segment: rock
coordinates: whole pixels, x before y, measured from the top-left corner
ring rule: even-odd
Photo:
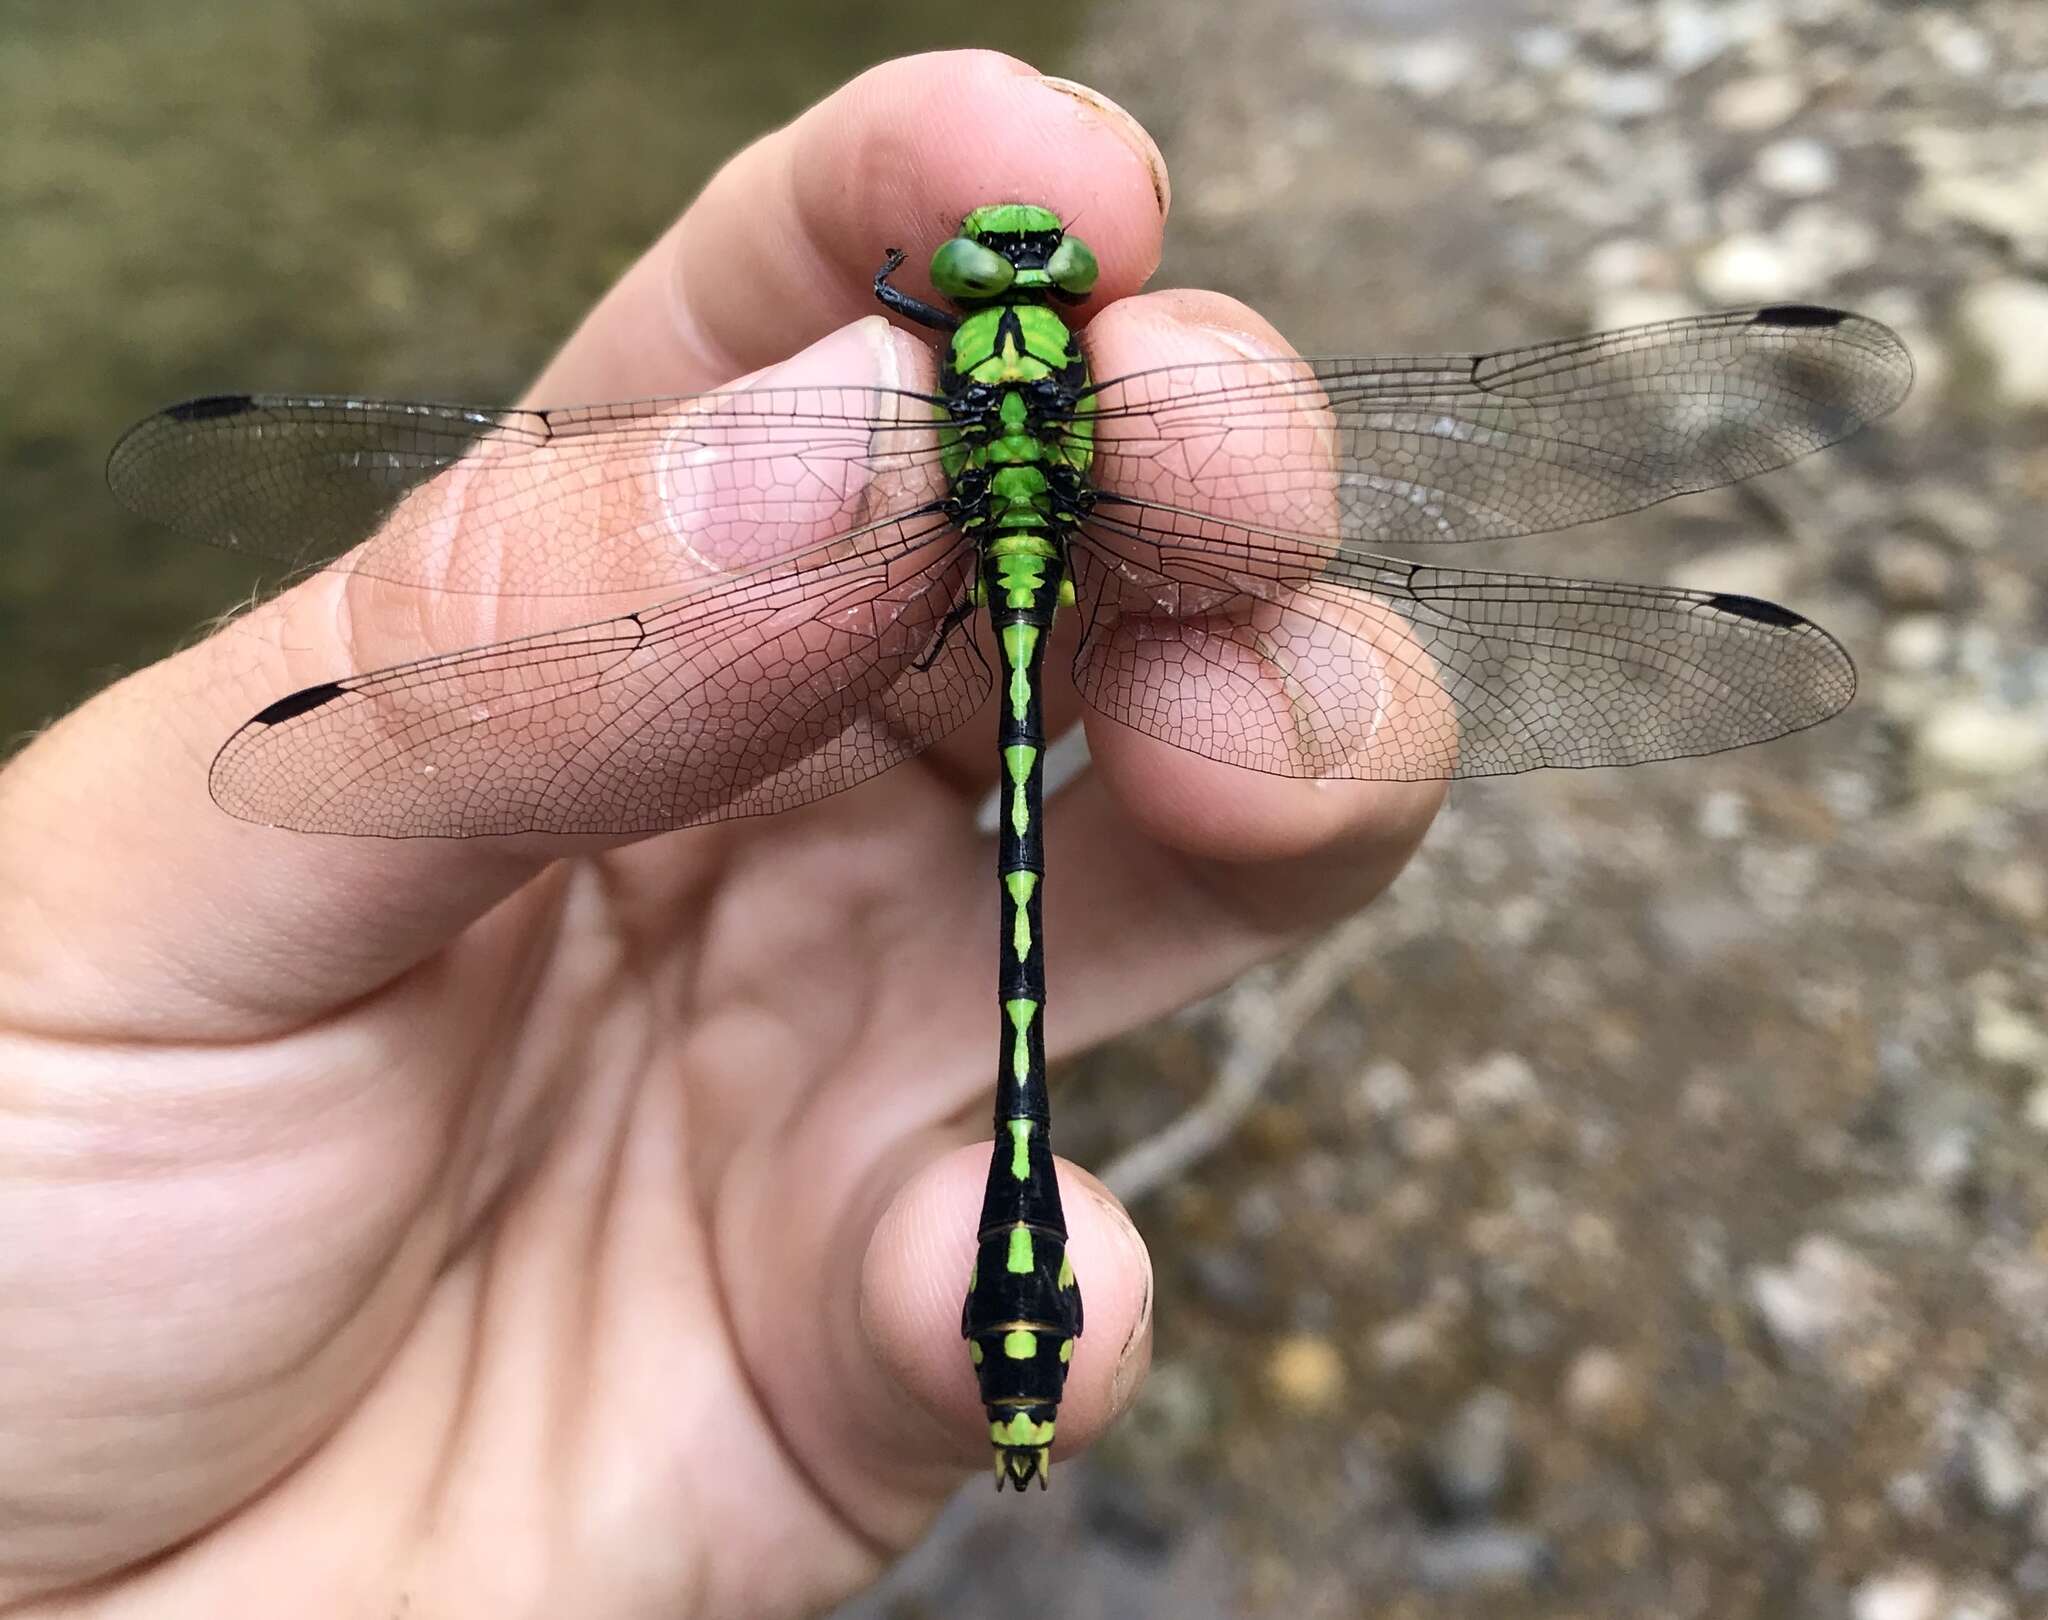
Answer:
[[[1793,288],[1792,268],[1777,245],[1769,237],[1757,232],[1742,232],[1722,239],[1702,255],[1695,265],[1695,276],[1704,294],[1714,302],[1734,305],[1788,297]]]
[[[1563,1379],[1563,1402],[1570,1419],[1580,1428],[1610,1439],[1624,1438],[1640,1429],[1649,1407],[1647,1383],[1626,1358],[1607,1347],[1589,1347],[1574,1358]]]
[[[1566,93],[1573,102],[1603,119],[1617,122],[1643,119],[1663,111],[1669,101],[1670,83],[1660,74],[1647,70],[1605,71],[1583,66],[1567,76]]]
[[[1979,993],[1973,1015],[1973,1051],[1985,1063],[2003,1067],[2038,1070],[2048,1075],[2048,1029],[2027,1013],[2011,1005],[1994,987]]]
[[[1718,788],[1709,790],[1701,799],[1694,823],[1701,836],[1718,841],[1737,839],[1746,835],[1750,825],[1749,803],[1745,795],[1730,789]]]
[[[1671,74],[1682,77],[1710,63],[1727,51],[1742,34],[1755,31],[1744,26],[1755,14],[1755,8],[1734,7],[1723,4],[1705,4],[1698,0],[1665,0],[1657,9],[1658,30],[1657,49],[1659,61]]]
[[[1489,1054],[1451,1080],[1451,1097],[1458,1112],[1468,1118],[1476,1114],[1517,1112],[1539,1098],[1542,1090],[1535,1072],[1526,1059],[1513,1052],[1500,1051]]]
[[[1991,384],[1999,403],[2027,410],[2048,410],[2048,285],[2017,277],[1979,283],[1965,292],[1957,305],[1957,320],[1963,340],[1988,363]]]
[[[1886,629],[1883,646],[1885,663],[1900,674],[1925,675],[1937,672],[1949,664],[1953,651],[1953,636],[1946,621],[1938,615],[1922,613],[1901,619]]]
[[[1804,88],[1793,75],[1772,73],[1732,80],[1718,88],[1708,100],[1708,115],[1720,128],[1737,132],[1756,132],[1781,126],[1801,108],[1807,96]]]
[[[2000,1520],[2016,1516],[2030,1503],[2038,1483],[2030,1460],[2009,1420],[2002,1413],[1986,1411],[1975,1414],[1964,1435],[1963,1459],[1973,1499],[1985,1513]]]
[[[1594,288],[1607,292],[1667,284],[1675,279],[1676,267],[1670,253],[1639,238],[1619,237],[1602,242],[1585,257],[1584,277]]]
[[[1881,1313],[1883,1293],[1883,1274],[1849,1247],[1833,1237],[1813,1233],[1800,1240],[1788,1268],[1754,1267],[1750,1277],[1750,1299],[1768,1332],[1782,1348],[1801,1353],[1822,1353],[1851,1336]]]
[[[2030,1129],[2048,1135],[2048,1080],[2044,1080],[2030,1091],[2023,1105],[2023,1119]]]
[[[1488,1517],[1507,1491],[1516,1459],[1516,1408],[1507,1392],[1491,1387],[1474,1392],[1451,1416],[1428,1445],[1425,1461],[1431,1493],[1442,1510],[1454,1518],[1475,1519]]]
[[[1989,71],[1996,59],[1992,43],[1984,32],[1958,17],[1929,9],[1919,13],[1916,20],[1922,42],[1939,65],[1958,77],[1977,78]]]
[[[1872,553],[1872,571],[1880,594],[1888,606],[1901,609],[1925,609],[1943,605],[1954,587],[1955,565],[1949,554],[1934,542],[1916,537],[1894,535],[1880,542]]]
[[[1810,197],[1832,190],[1838,178],[1838,164],[1832,148],[1817,140],[1805,137],[1791,137],[1771,143],[1758,154],[1754,168],[1759,182],[1772,191],[1785,196]]]
[[[1454,1157],[1462,1149],[1462,1134],[1456,1120],[1448,1114],[1433,1112],[1407,1117],[1400,1122],[1396,1133],[1397,1145],[1411,1161],[1419,1165],[1440,1164]]]
[[[1281,1404],[1299,1415],[1319,1415],[1336,1407],[1345,1387],[1345,1367],[1336,1345],[1320,1335],[1298,1334],[1279,1341],[1268,1354],[1265,1370],[1266,1384]]]
[[[1944,1597],[1941,1579],[1933,1570],[1918,1565],[1902,1565],[1889,1572],[1869,1578],[1857,1586],[1851,1597],[1850,1610],[1853,1620],[1940,1620]]]
[[[1573,36],[1566,28],[1548,25],[1539,25],[1519,30],[1512,38],[1511,47],[1516,59],[1523,67],[1538,72],[1553,72],[1563,67],[1572,60],[1575,53]]]
[[[1915,764],[1925,776],[1938,782],[1995,780],[2025,774],[2048,760],[2048,715],[2000,707],[1972,698],[1958,698],[1935,706],[1920,718],[1914,740]]]
[[[1423,99],[1436,99],[1473,77],[1477,62],[1473,49],[1466,41],[1449,33],[1427,37],[1377,54],[1387,83]]]
[[[1535,1530],[1498,1526],[1484,1526],[1433,1533],[1422,1540],[1416,1548],[1416,1579],[1423,1585],[1439,1588],[1530,1586],[1547,1576],[1556,1562],[1548,1540]]]
[[[1786,1487],[1778,1498],[1776,1515],[1779,1528],[1790,1539],[1804,1543],[1816,1541],[1826,1530],[1827,1520],[1825,1505],[1816,1493],[1803,1487]]]
[[[1876,263],[1884,245],[1875,228],[1865,219],[1823,202],[1809,201],[1789,210],[1771,235],[1792,282],[1786,292],[1810,295]]]
[[[1417,1094],[1416,1082],[1404,1066],[1389,1060],[1381,1060],[1370,1065],[1355,1084],[1354,1097],[1357,1112],[1368,1120],[1384,1120],[1401,1117],[1413,1107]]]
[[[1965,883],[1972,895],[2005,918],[2024,927],[2035,928],[2048,921],[2048,868],[2037,862],[2023,859],[2001,858],[1987,867],[1973,867],[1965,876]]]

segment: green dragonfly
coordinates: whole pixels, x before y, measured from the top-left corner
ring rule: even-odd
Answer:
[[[1114,722],[1220,762],[1290,777],[1416,780],[1643,762],[1744,746],[1818,723],[1850,701],[1855,670],[1839,643],[1795,612],[1743,595],[1438,567],[1383,551],[1558,530],[1767,471],[1850,434],[1903,398],[1912,362],[1891,331],[1856,314],[1794,304],[1717,314],[1473,356],[1202,361],[1095,381],[1061,311],[1086,299],[1096,259],[1050,209],[1008,202],[975,209],[930,261],[940,307],[890,284],[904,255],[888,252],[873,289],[890,312],[945,335],[936,393],[868,386],[744,387],[679,399],[558,410],[480,409],[330,396],[232,395],[190,401],[142,421],[111,454],[110,486],[133,509],[210,543],[440,592],[633,603],[486,645],[327,680],[275,700],[226,740],[210,770],[212,797],[232,816],[307,832],[388,837],[646,833],[792,808],[849,788],[938,742],[996,698],[1000,797],[994,856],[1001,897],[996,1135],[961,1325],[989,1421],[997,1488],[1046,1482],[1058,1403],[1083,1321],[1050,1150],[1043,1028],[1042,670],[1055,614],[1071,606],[1080,630],[1071,675],[1082,699]]]

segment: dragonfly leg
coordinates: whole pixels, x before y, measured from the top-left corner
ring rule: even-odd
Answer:
[[[951,333],[960,326],[960,316],[926,303],[888,285],[888,278],[904,263],[905,255],[901,250],[892,248],[887,251],[884,262],[876,274],[873,283],[874,294],[888,309],[916,323],[938,331]]]
[[[974,585],[948,613],[937,630],[929,649],[916,660],[912,667],[918,673],[925,673],[934,665],[941,654],[950,635],[975,612],[982,598],[980,582],[977,578]]]

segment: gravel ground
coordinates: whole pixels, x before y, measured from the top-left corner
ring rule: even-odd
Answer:
[[[1729,305],[1801,298],[1862,308],[1901,330],[1920,364],[1913,398],[1862,440],[1735,492],[1455,560],[1701,585],[1785,599],[1847,640],[1864,675],[1853,711],[1812,734],[1703,762],[1462,786],[1415,866],[1346,938],[1330,996],[1295,1032],[1259,1106],[1223,1150],[1135,1204],[1159,1265],[1159,1363],[1131,1421],[1028,1508],[970,1495],[864,1616],[1796,1616],[1803,1620],[2012,1620],[2048,1613],[2048,669],[2039,511],[2048,480],[2048,8],[2016,0],[1925,7],[1788,0],[1242,7],[1210,0],[1103,20],[1073,70],[1127,103],[1163,141],[1176,181],[1165,283],[1217,285],[1253,300],[1309,352],[1460,349]],[[1248,1006],[1289,999],[1288,970],[1069,1071],[1062,1147],[1095,1158],[1189,1106],[1242,1039]]]

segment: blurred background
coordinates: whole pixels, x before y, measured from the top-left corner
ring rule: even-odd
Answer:
[[[1147,123],[1172,164],[1175,202],[1159,284],[1213,285],[1254,302],[1308,353],[1464,349],[1740,303],[1804,299],[1853,305],[1899,327],[1921,366],[1907,406],[1851,445],[1738,490],[1456,561],[1693,584],[1783,599],[1844,637],[1864,671],[1856,707],[1818,732],[1704,762],[1460,786],[1416,866],[1358,923],[1201,1008],[1069,1066],[1060,1145],[1085,1163],[1114,1163],[1158,1262],[1158,1364],[1131,1419],[1028,1506],[965,1494],[920,1551],[849,1618],[1807,1616],[1815,1620],[2019,1620],[2048,1613],[2048,572],[2039,522],[2048,473],[2048,8],[2023,0],[1871,5],[1841,0],[1159,0],[731,6],[334,0],[297,5],[0,2],[0,734],[11,740],[179,640],[250,587],[236,560],[131,527],[102,491],[104,450],[133,416],[194,392],[283,386],[483,400],[514,397],[578,316],[730,152],[883,56],[948,44],[990,44],[1102,89]]]

